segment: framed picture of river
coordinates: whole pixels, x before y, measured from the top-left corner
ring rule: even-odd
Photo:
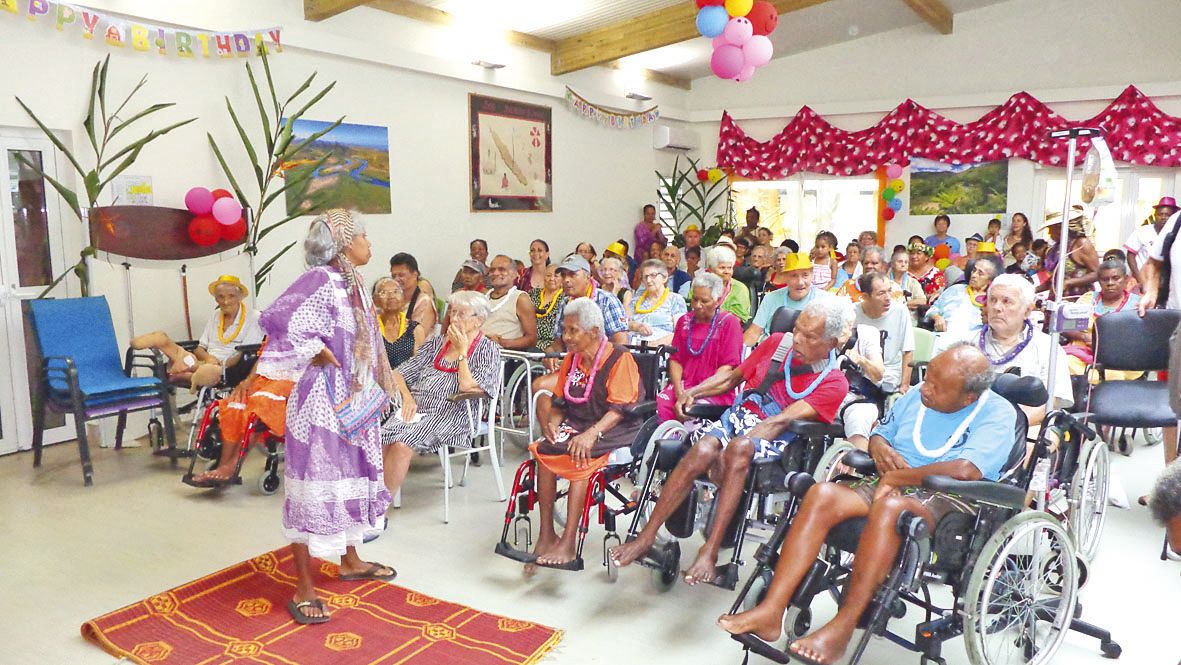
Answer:
[[[493,211],[552,212],[552,108],[469,93],[469,130],[471,209],[476,212]]]
[[[389,141],[387,127],[352,124],[341,124],[299,152],[298,159],[282,164],[283,176],[288,181],[315,167],[307,188],[297,187],[286,191],[287,215],[331,208],[344,208],[364,213],[391,214]],[[293,142],[298,143],[331,126],[330,122],[298,119],[293,126]],[[325,161],[317,168],[319,160],[326,157]]]

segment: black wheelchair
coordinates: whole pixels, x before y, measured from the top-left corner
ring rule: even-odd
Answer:
[[[904,511],[896,526],[902,542],[892,569],[860,619],[861,636],[852,643],[847,663],[858,663],[872,636],[880,636],[920,655],[921,665],[944,665],[942,643],[964,634],[969,660],[975,665],[996,665],[1015,662],[1037,664],[1050,663],[1069,629],[1099,639],[1103,655],[1116,659],[1122,651],[1109,632],[1079,620],[1078,589],[1085,580],[1084,565],[1074,539],[1059,519],[1043,511],[1026,509],[1034,464],[1049,455],[1043,436],[1033,450],[1031,463],[1026,464],[1028,426],[1019,409],[1013,444],[1001,481],[961,481],[942,476],[927,476],[922,487],[969,500],[978,506],[978,514],[949,512],[932,530],[922,518]],[[862,517],[844,521],[829,532],[824,548],[795,592],[785,614],[783,626],[787,645],[810,631],[812,600],[827,592],[839,601],[852,573],[852,558],[868,519]],[[731,607],[731,614],[751,605],[764,591],[790,524],[791,515],[781,521],[770,541],[758,549],[756,568]],[[1038,378],[1002,375],[992,389],[1016,405],[1043,405],[1049,396]],[[905,616],[909,604],[926,613],[912,640],[887,630],[888,620]],[[733,635],[747,649],[781,664],[794,657],[751,634]],[[855,450],[841,460],[855,478],[877,474],[870,455]],[[817,480],[800,472],[786,479],[794,499],[788,506],[794,510]],[[941,607],[932,601],[932,585],[949,585],[953,599],[950,607]]]
[[[799,471],[811,471],[826,458],[828,452],[845,433],[840,415],[833,424],[810,421],[792,422],[786,431],[796,436],[779,458],[753,460],[736,513],[726,532],[722,546],[731,550],[729,561],[719,566],[711,584],[731,591],[738,585],[740,568],[744,565],[743,546],[748,536],[762,540],[777,527],[783,510],[779,507],[790,500],[786,483],[789,474]],[[691,537],[696,530],[706,535],[713,530],[715,485],[706,478],[696,480],[690,493],[665,524],[662,534],[647,555],[635,562],[652,571],[651,580],[658,590],[668,590],[679,574],[681,550],[679,540]],[[645,466],[644,480],[638,495],[640,507],[634,515],[626,536],[628,543],[637,537],[659,496],[663,479],[669,475],[691,447],[685,429],[670,426],[657,437]],[[769,334],[791,331],[800,311],[780,308],[769,325]],[[701,420],[717,420],[728,407],[719,405],[694,405],[687,413]],[[846,402],[841,411],[854,404],[868,402],[877,404],[880,412],[886,396],[875,389]],[[841,365],[851,385],[866,387],[867,381],[850,362]],[[773,366],[768,376],[777,373],[782,379],[782,366]],[[847,343],[846,348],[857,343],[854,337]]]
[[[627,410],[630,415],[646,418],[631,445],[611,452],[607,465],[589,478],[586,498],[578,524],[565,527],[579,529],[575,560],[562,569],[582,570],[584,566],[583,552],[593,510],[598,522],[606,531],[603,542],[603,563],[609,580],[613,582],[618,578],[618,569],[607,554],[611,546],[621,542],[617,529],[617,519],[636,511],[638,504],[626,494],[622,486],[625,480],[634,484],[646,449],[654,438],[667,430],[655,415],[656,407],[655,397],[660,387],[660,379],[668,352],[667,347],[626,346],[638,364],[641,380],[641,398]],[[521,464],[516,471],[505,515],[501,537],[495,548],[497,554],[524,563],[530,563],[536,558],[531,551],[535,530],[530,515],[537,503],[537,461],[529,458]],[[566,490],[559,488],[558,502],[565,498]],[[563,401],[555,398],[554,405],[560,407]],[[555,515],[563,514],[560,508],[555,508]]]

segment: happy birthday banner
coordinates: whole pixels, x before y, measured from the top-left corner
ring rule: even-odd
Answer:
[[[567,85],[566,90],[566,100],[570,108],[583,117],[594,121],[605,126],[620,129],[634,129],[652,123],[660,117],[660,109],[655,106],[643,111],[635,112],[619,111],[595,104],[579,95]]]
[[[144,22],[110,15],[85,7],[46,0],[0,0],[0,17],[5,12],[19,15],[23,13],[30,22],[52,21],[58,31],[77,30],[82,38],[92,41],[96,36],[105,40],[111,47],[122,48],[128,47],[141,52],[157,51],[161,55],[173,55],[184,58],[212,58],[248,57],[263,52],[270,54],[282,52],[280,28],[223,32],[178,29],[158,26]]]

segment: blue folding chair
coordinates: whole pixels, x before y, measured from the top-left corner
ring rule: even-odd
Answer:
[[[163,358],[156,350],[136,351],[129,349],[121,363],[108,303],[104,297],[82,298],[29,301],[29,313],[42,358],[39,380],[34,399],[34,468],[41,465],[46,409],[73,415],[86,487],[92,485],[93,471],[85,429],[86,421],[117,415],[116,448],[121,448],[127,413],[156,408],[162,409],[163,428],[168,447],[165,452],[176,466],[176,449],[172,410]],[[151,376],[135,378],[132,374],[136,368],[151,369]]]

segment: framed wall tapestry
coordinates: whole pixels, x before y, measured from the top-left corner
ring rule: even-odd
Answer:
[[[469,129],[471,208],[473,212],[494,211],[552,212],[552,108],[469,93]]]

